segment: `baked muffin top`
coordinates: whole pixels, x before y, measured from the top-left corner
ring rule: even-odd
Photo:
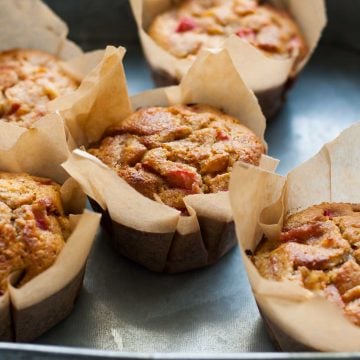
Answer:
[[[192,58],[203,48],[218,48],[222,46],[225,39],[234,34],[253,45],[268,55],[281,59],[293,57],[300,61],[304,58],[307,52],[307,48],[299,28],[289,14],[268,4],[263,4],[256,0],[183,0],[176,6],[156,17],[148,29],[149,35],[163,48],[168,51],[174,56],[180,58]]]
[[[79,84],[63,70],[58,59],[53,55],[37,50],[11,50],[0,53],[0,119],[4,121],[14,123],[23,127],[29,127],[37,120],[46,114],[46,104],[57,97],[75,90]]]
[[[251,164],[258,165],[261,157],[265,150],[264,145],[251,130],[240,124],[238,120],[212,107],[205,105],[178,105],[167,107],[153,107],[140,109],[127,118],[117,127],[109,130],[106,137],[98,144],[88,151],[101,160],[138,191],[149,198],[159,200],[165,204],[185,212],[183,197],[190,194],[212,193],[228,190],[230,172],[235,162],[240,160]]]
[[[25,174],[0,173],[0,296],[6,292],[8,276],[18,272],[19,280],[16,285],[21,286],[51,266],[64,245],[70,231],[70,224],[68,219],[64,214],[60,194],[60,186],[50,179],[35,177]]]
[[[341,203],[325,203],[311,207],[288,217],[284,224],[280,238],[272,241],[265,239],[260,243],[252,260],[262,276],[272,280],[279,281],[287,279],[293,281],[333,302],[343,309],[346,316],[355,324],[360,326],[360,205]]]

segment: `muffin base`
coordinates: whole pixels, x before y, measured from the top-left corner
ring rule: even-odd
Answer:
[[[9,303],[9,295],[8,293],[4,295],[2,299],[5,303],[5,307],[8,311],[1,311],[0,316],[0,341],[12,341],[13,337],[13,332],[11,320],[11,313]]]
[[[71,312],[82,287],[85,270],[85,265],[81,270],[68,285],[55,294],[32,306],[19,310],[12,306],[10,311],[10,315],[8,325],[8,331],[3,334],[0,334],[0,341],[30,342],[44,333],[68,316]]]
[[[295,82],[295,78],[290,78],[285,84],[266,90],[258,92],[254,92],[258,100],[263,113],[267,120],[274,118],[283,106],[286,100],[287,94]],[[163,87],[177,85],[181,82],[178,79],[162,69],[158,69],[150,68],[153,80],[157,87]]]
[[[199,232],[183,235],[177,233],[166,233],[162,234],[145,232],[130,228],[118,223],[110,218],[108,211],[102,209],[94,200],[89,199],[91,205],[96,212],[102,213],[101,224],[110,236],[110,241],[115,250],[120,254],[154,272],[161,272],[173,274],[197,269],[211,265],[215,263],[224,255],[237,244],[234,222],[224,223],[211,219],[200,217],[198,218],[201,234],[203,241],[199,241]]]

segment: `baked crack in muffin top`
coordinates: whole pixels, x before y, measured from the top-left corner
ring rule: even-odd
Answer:
[[[127,118],[118,126],[108,131],[104,139],[88,151],[100,159],[139,192],[148,197],[180,210],[186,212],[183,197],[191,194],[214,193],[228,190],[229,179],[231,170],[235,162],[242,161],[258,166],[262,155],[266,151],[261,141],[251,130],[240,124],[238,120],[210,106],[209,105],[178,105],[167,107],[153,107],[140,109]]]
[[[21,286],[51,266],[62,249],[70,232],[70,225],[68,217],[64,215],[60,193],[60,186],[50,179],[35,177],[25,174],[0,173],[0,296],[6,292],[8,279],[11,274],[18,273],[19,279],[16,285]]]
[[[58,59],[54,56],[50,54],[36,50],[13,50],[0,53],[0,119],[4,121],[14,123],[23,127],[30,127],[34,122],[47,113],[46,104],[61,95],[64,95],[76,89],[79,84],[63,70]]]
[[[341,203],[324,203],[312,207],[288,217],[284,224],[280,238],[275,240],[264,239],[257,248],[252,260],[262,276],[270,280],[281,281],[286,279],[296,282],[300,285],[333,302],[343,309],[345,315],[355,324],[360,326],[360,205]]]
[[[222,46],[225,39],[234,34],[256,47],[268,55],[281,59],[293,57],[299,62],[305,57],[308,50],[302,35],[297,25],[289,14],[268,4],[254,0],[183,0],[176,6],[156,17],[148,29],[149,35],[163,48],[178,58],[193,58],[203,48],[218,48]]]

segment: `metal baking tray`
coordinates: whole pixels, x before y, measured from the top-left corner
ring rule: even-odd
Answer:
[[[217,264],[207,268],[179,275],[155,274],[117,255],[108,243],[107,234],[100,230],[88,263],[84,286],[74,310],[71,315],[32,344],[20,344],[0,343],[0,359],[12,360],[29,359],[143,359],[306,359],[314,358],[329,359],[360,358],[360,354],[277,353],[267,334],[251,292],[238,248],[234,249]],[[285,174],[292,168],[316,153],[324,142],[331,140],[342,130],[360,118],[360,27],[357,16],[360,10],[360,0],[328,1],[329,25],[321,44],[289,95],[287,103],[280,114],[268,124],[266,135],[270,154],[280,159],[279,173]],[[103,47],[107,44],[123,45],[128,48],[125,63],[130,93],[134,94],[153,87],[152,80],[138,43],[135,28],[127,2],[123,0],[79,0],[75,2],[48,0],[50,6],[69,23],[72,38],[86,49]]]

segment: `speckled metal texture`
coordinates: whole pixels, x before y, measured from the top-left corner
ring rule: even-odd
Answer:
[[[44,335],[31,345],[0,343],[0,359],[12,360],[27,359],[33,360],[102,358],[111,359],[312,359],[360,359],[360,354],[313,354],[277,353],[268,336],[252,295],[238,249],[234,249],[218,263],[208,268],[184,274],[172,275],[152,273],[116,254],[110,245],[106,233],[100,232],[89,260],[83,289],[72,314],[64,321]],[[317,152],[325,142],[331,140],[343,129],[360,119],[360,27],[357,14],[360,9],[360,0],[333,1],[328,0],[330,23],[323,42],[289,94],[287,103],[281,112],[268,126],[266,137],[271,155],[281,160],[279,171],[284,174]],[[128,46],[125,64],[130,92],[134,94],[153,87],[151,76],[134,37],[134,29],[125,1],[105,0],[100,3],[107,8],[99,7],[100,1],[83,0],[62,2],[49,0],[50,4],[73,26],[72,36],[88,48],[102,45],[109,42]],[[128,31],[114,33],[117,24]],[[342,24],[346,32],[342,29],[337,19],[346,19]],[[90,19],[95,16],[93,25]]]
[[[234,249],[217,264],[205,269],[175,276],[152,273],[117,255],[110,245],[106,233],[101,233],[98,237],[88,264],[84,288],[73,312],[70,317],[40,338],[35,343],[68,346],[77,346],[95,349],[128,351],[136,353],[153,353],[157,352],[174,353],[184,352],[209,353],[271,352],[275,350],[266,332],[250,290],[238,249]],[[267,138],[271,155],[281,158],[280,172],[284,174],[293,167],[318,151],[323,143],[335,137],[338,132],[360,118],[360,57],[355,53],[322,46],[299,79],[297,86],[291,91],[288,102],[282,112],[268,127]],[[151,86],[150,75],[136,49],[130,49],[126,63],[130,92],[135,93]]]

